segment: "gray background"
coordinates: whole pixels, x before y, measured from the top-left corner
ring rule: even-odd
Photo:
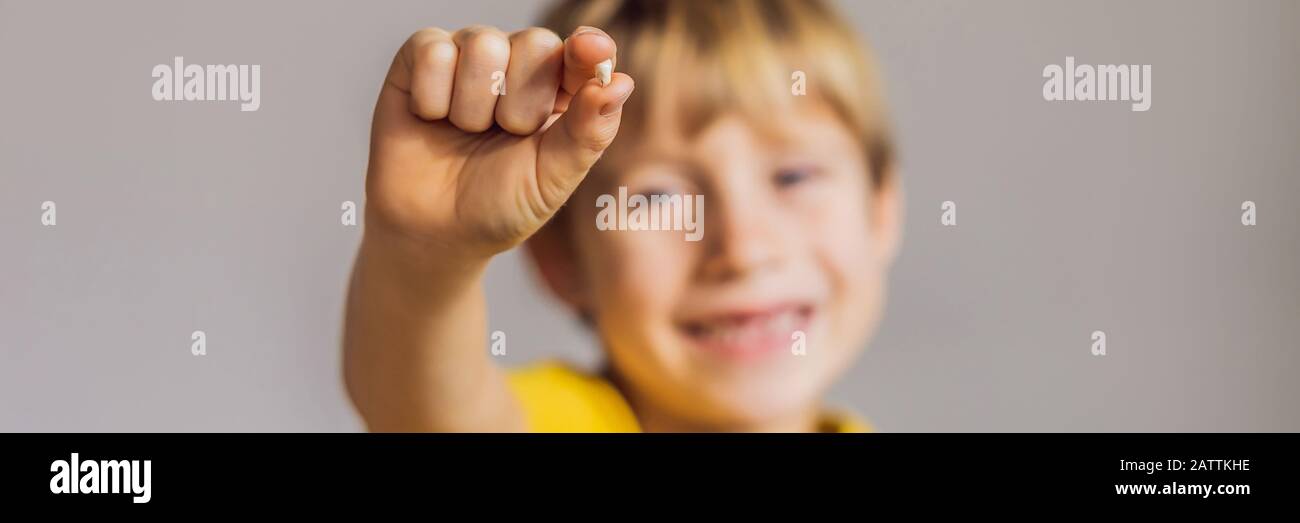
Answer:
[[[1300,324],[1300,109],[1300,1],[919,2],[845,3],[843,9],[872,42],[883,63],[906,168],[907,228],[881,332],[833,395],[890,431],[1296,431]],[[0,13],[0,430],[13,431],[336,431],[360,429],[341,387],[338,341],[345,284],[361,229],[340,226],[340,202],[361,201],[370,111],[393,51],[418,27],[486,23],[512,30],[530,25],[541,6],[519,1],[285,2],[1,2]],[[560,307],[543,297],[517,252],[496,259],[489,272],[490,328],[507,331],[511,365],[555,354],[592,364],[599,351]],[[1152,110],[1132,113],[1126,103],[1048,103],[1041,98],[1042,68],[1069,55],[1084,63],[1152,64]],[[262,109],[244,114],[234,102],[174,103],[152,101],[150,70],[178,55],[196,64],[261,64]],[[40,225],[40,204],[47,199],[58,203],[58,226]],[[939,226],[940,202],[958,204],[958,227]],[[207,331],[208,356],[190,356],[191,331]],[[1240,225],[1241,201],[1258,203],[1258,226]],[[1090,356],[1093,330],[1108,333],[1108,356]]]

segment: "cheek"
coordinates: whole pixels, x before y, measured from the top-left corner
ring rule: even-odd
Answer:
[[[854,348],[861,343],[876,320],[882,288],[882,272],[880,263],[875,253],[869,218],[869,199],[867,187],[862,183],[827,192],[810,222],[810,239],[818,267],[832,288],[831,328],[841,344]]]
[[[690,267],[693,254],[682,240],[680,232],[614,231],[595,231],[594,226],[585,250],[589,271],[589,292],[591,309],[596,315],[596,324],[608,356],[618,371],[644,387],[662,386],[667,376],[679,375],[688,365],[688,357],[677,342],[673,314],[679,297],[689,283]]]
[[[837,278],[849,278],[872,265],[872,241],[869,217],[869,190],[863,175],[842,173],[834,181],[820,186],[804,197],[800,203],[801,213],[806,217],[804,227],[824,269]]]
[[[843,283],[864,279],[866,274],[874,270],[873,242],[869,221],[866,195],[845,192],[835,196],[833,200],[825,205],[818,224],[817,248],[824,268]]]
[[[677,297],[688,283],[690,254],[682,241],[680,232],[664,231],[599,231],[594,225],[582,234],[584,266],[590,268],[585,276],[588,298],[593,310],[602,317],[600,322],[618,330],[615,337],[623,339],[629,336],[640,338],[650,335],[645,330],[671,324],[671,313]]]

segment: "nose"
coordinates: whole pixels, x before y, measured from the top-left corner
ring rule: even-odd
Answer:
[[[707,203],[705,216],[709,227],[703,238],[705,252],[702,270],[704,278],[715,281],[721,281],[745,278],[779,265],[782,258],[783,243],[779,221],[774,208],[754,193],[729,187],[727,191],[714,191]]]

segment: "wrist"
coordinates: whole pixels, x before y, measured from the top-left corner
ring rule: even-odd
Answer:
[[[412,238],[384,228],[367,226],[358,255],[356,277],[366,281],[366,287],[388,289],[385,293],[400,296],[403,303],[413,306],[450,299],[480,284],[491,256],[475,255],[454,247]]]

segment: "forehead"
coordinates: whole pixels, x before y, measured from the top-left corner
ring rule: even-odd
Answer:
[[[729,162],[738,157],[752,158],[767,155],[793,153],[830,155],[860,150],[853,132],[828,105],[811,98],[805,102],[777,108],[760,118],[738,111],[723,112],[693,128],[681,124],[673,118],[661,118],[638,125],[625,125],[620,129],[618,137],[597,166],[597,171],[628,169],[640,163],[669,160],[686,161],[694,163]]]

